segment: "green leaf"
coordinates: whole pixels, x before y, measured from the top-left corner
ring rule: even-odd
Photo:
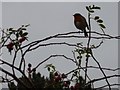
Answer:
[[[99,18],[99,16],[95,16],[94,20],[98,20]]]
[[[96,21],[99,23],[103,23],[103,20],[100,19]]]
[[[98,25],[102,28],[106,28],[105,25],[101,24]]]
[[[26,32],[21,35],[23,36],[27,36],[29,34]]]

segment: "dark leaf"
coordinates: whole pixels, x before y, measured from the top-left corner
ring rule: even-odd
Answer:
[[[9,28],[9,31],[12,31],[13,29],[14,28]]]
[[[24,26],[26,27],[31,26],[29,25],[31,24],[27,24],[27,25]]]
[[[100,19],[96,21],[99,23],[103,23],[103,20]]]
[[[22,30],[26,30],[26,28],[22,28]]]
[[[93,7],[93,9],[102,9],[100,7],[96,6],[97,7]]]
[[[102,28],[106,28],[105,25],[101,24],[98,25]]]
[[[28,41],[28,37],[26,37],[27,42]]]
[[[98,20],[99,18],[99,16],[95,16],[94,20]]]
[[[77,59],[80,59],[80,56],[77,56]]]
[[[55,66],[50,66],[54,69],[52,70],[55,70]]]
[[[50,71],[50,67],[46,68],[49,70],[47,71]]]
[[[101,29],[104,34],[106,33],[104,31],[102,27]]]
[[[94,10],[91,10],[88,12],[93,13],[94,13]]]
[[[17,32],[16,35],[17,39],[19,36],[19,34]]]
[[[15,44],[15,48],[18,49],[18,45]]]
[[[21,35],[23,36],[27,36],[29,34],[26,32]]]
[[[14,32],[9,32],[9,34],[12,34]]]
[[[90,9],[93,7],[89,6],[89,10]]]
[[[90,10],[88,6],[87,5],[86,8],[89,12]]]
[[[20,29],[19,27],[17,31],[19,31],[23,28],[20,27]]]
[[[20,36],[24,35],[23,34],[23,31],[22,30],[19,32]]]
[[[24,27],[24,25],[21,26]]]

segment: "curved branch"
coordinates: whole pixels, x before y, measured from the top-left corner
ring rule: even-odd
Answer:
[[[66,59],[70,60],[76,63],[74,60],[74,59],[68,57],[64,55],[50,55],[50,56],[41,62],[34,68],[32,70],[37,68],[42,64],[52,58],[57,57],[62,57]]]
[[[23,85],[26,89],[31,88],[29,87],[25,84],[25,83],[20,80],[14,75],[5,70],[0,67],[0,70],[5,73],[12,77],[13,78],[19,83]]]
[[[7,62],[1,59],[0,60],[0,61],[9,66],[16,69],[17,70],[21,73],[32,86],[35,86],[33,84],[22,71],[18,68],[11,64],[10,64]],[[14,73],[13,75],[15,76]]]
[[[92,51],[91,54],[92,57],[98,65],[105,78],[106,81],[109,87],[109,90],[111,90],[110,84],[108,80],[106,75],[101,67],[101,66],[94,56],[93,55]]]

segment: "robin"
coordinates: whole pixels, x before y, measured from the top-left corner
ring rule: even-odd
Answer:
[[[87,23],[85,17],[84,18],[81,14],[77,13],[76,13],[72,16],[74,16],[74,24],[76,27],[78,29],[84,32],[85,37],[88,37],[88,35],[86,31],[86,26],[88,29],[89,30],[88,24]]]

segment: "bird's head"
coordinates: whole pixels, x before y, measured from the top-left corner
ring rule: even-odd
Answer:
[[[81,20],[81,16],[83,16],[79,13],[76,13],[72,16],[74,16],[74,20],[76,21],[80,21]]]
[[[77,16],[81,16],[81,14],[80,13],[76,13],[72,16],[76,17]]]

